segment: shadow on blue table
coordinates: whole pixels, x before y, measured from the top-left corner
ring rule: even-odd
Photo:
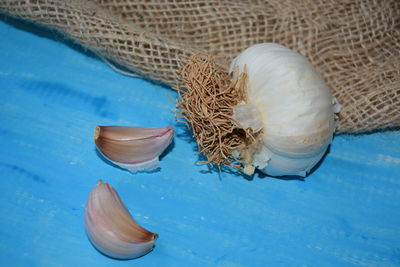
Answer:
[[[61,42],[67,46],[84,55],[98,60],[103,61],[119,72],[124,75],[129,74],[135,77],[140,77],[141,75],[134,72],[119,64],[111,59],[107,58],[106,60],[100,55],[98,55],[94,52],[84,47],[70,38],[63,34],[57,30],[38,24],[17,18],[10,16],[6,14],[0,13],[0,20],[9,25],[17,29],[32,33],[40,37],[50,39],[54,41]],[[161,86],[169,88],[168,85],[160,82],[148,79],[147,81],[154,85]]]

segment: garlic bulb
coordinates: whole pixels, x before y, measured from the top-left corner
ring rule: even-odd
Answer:
[[[129,212],[121,201],[116,191],[107,183],[99,182],[90,193],[88,198],[85,210],[85,224],[87,235],[94,246],[102,253],[110,257],[118,259],[133,259],[145,255],[153,249],[157,234],[148,231],[136,223],[131,216]]]
[[[94,140],[98,150],[103,156],[116,165],[131,172],[144,171],[149,171],[159,168],[159,157],[164,150],[168,147],[172,140],[174,131],[172,127],[168,126],[163,128],[149,127],[136,127],[114,126],[97,126],[95,130]]]
[[[255,45],[245,50],[234,59],[230,67],[230,71],[235,79],[243,72],[247,72],[247,102],[234,107],[234,117],[241,127],[246,128],[251,127],[254,131],[259,131],[262,125],[262,134],[258,148],[253,157],[251,165],[272,176],[294,175],[305,176],[318,162],[324,154],[332,140],[335,124],[335,113],[340,109],[340,105],[336,104],[328,87],[321,76],[314,68],[309,61],[299,54],[283,46],[272,43],[264,43]],[[251,168],[246,165],[247,170],[251,173]]]

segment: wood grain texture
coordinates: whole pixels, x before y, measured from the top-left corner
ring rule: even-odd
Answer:
[[[250,180],[236,174],[209,172],[207,166],[197,164],[198,157],[194,155],[196,147],[185,128],[174,121],[173,112],[174,105],[166,96],[175,99],[177,94],[169,89],[138,79],[121,76],[97,59],[85,53],[72,44],[57,41],[50,33],[41,35],[29,27],[21,27],[6,20],[0,23],[0,212],[0,266],[160,266],[399,266],[400,260],[400,131],[354,136],[337,136],[321,165],[305,180],[269,178],[258,174]],[[87,196],[98,179],[106,180],[117,190],[137,222],[147,229],[159,234],[154,251],[144,257],[131,261],[116,261],[103,256],[94,249],[85,235],[83,223],[83,211]],[[172,124],[177,132],[173,145],[161,160],[161,171],[133,175],[109,164],[96,153],[92,138],[95,125],[120,125],[161,127]]]

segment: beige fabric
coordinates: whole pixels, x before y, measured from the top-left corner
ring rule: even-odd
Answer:
[[[317,68],[332,89],[335,96],[343,106],[338,127],[338,133],[358,133],[400,126],[400,0],[295,0],[235,1],[221,0],[217,1],[199,0],[190,1],[150,0],[94,0],[90,1],[36,0],[0,0],[0,11],[55,28],[103,57],[110,59],[134,71],[143,77],[175,86],[177,70],[181,59],[190,56],[193,52],[200,51],[216,56],[217,60],[222,66],[227,67],[229,61],[245,48],[255,43],[268,42],[277,42],[295,50],[308,58]]]

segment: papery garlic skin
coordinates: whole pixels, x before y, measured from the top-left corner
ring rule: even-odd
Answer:
[[[132,172],[145,171],[152,171],[160,167],[159,157],[165,149],[169,146],[172,141],[174,133],[173,128],[170,126],[159,128],[161,127],[138,127],[116,126],[97,126],[95,130],[94,139],[98,150],[103,156],[114,164],[124,169],[126,169]]]
[[[233,60],[230,69],[235,79],[242,71],[247,71],[247,104],[254,106],[258,112],[259,119],[263,126],[263,133],[259,150],[255,153],[252,164],[266,174],[273,176],[294,175],[304,176],[319,162],[332,140],[335,124],[334,111],[336,107],[330,90],[320,75],[306,58],[295,52],[281,45],[272,43],[264,43],[255,45],[245,50]]]
[[[85,226],[87,234],[92,244],[102,253],[112,258],[121,259],[133,259],[145,255],[153,249],[157,234],[148,231],[136,223],[131,216],[129,212],[121,201],[117,193],[109,184],[100,181],[90,193],[85,209]]]

